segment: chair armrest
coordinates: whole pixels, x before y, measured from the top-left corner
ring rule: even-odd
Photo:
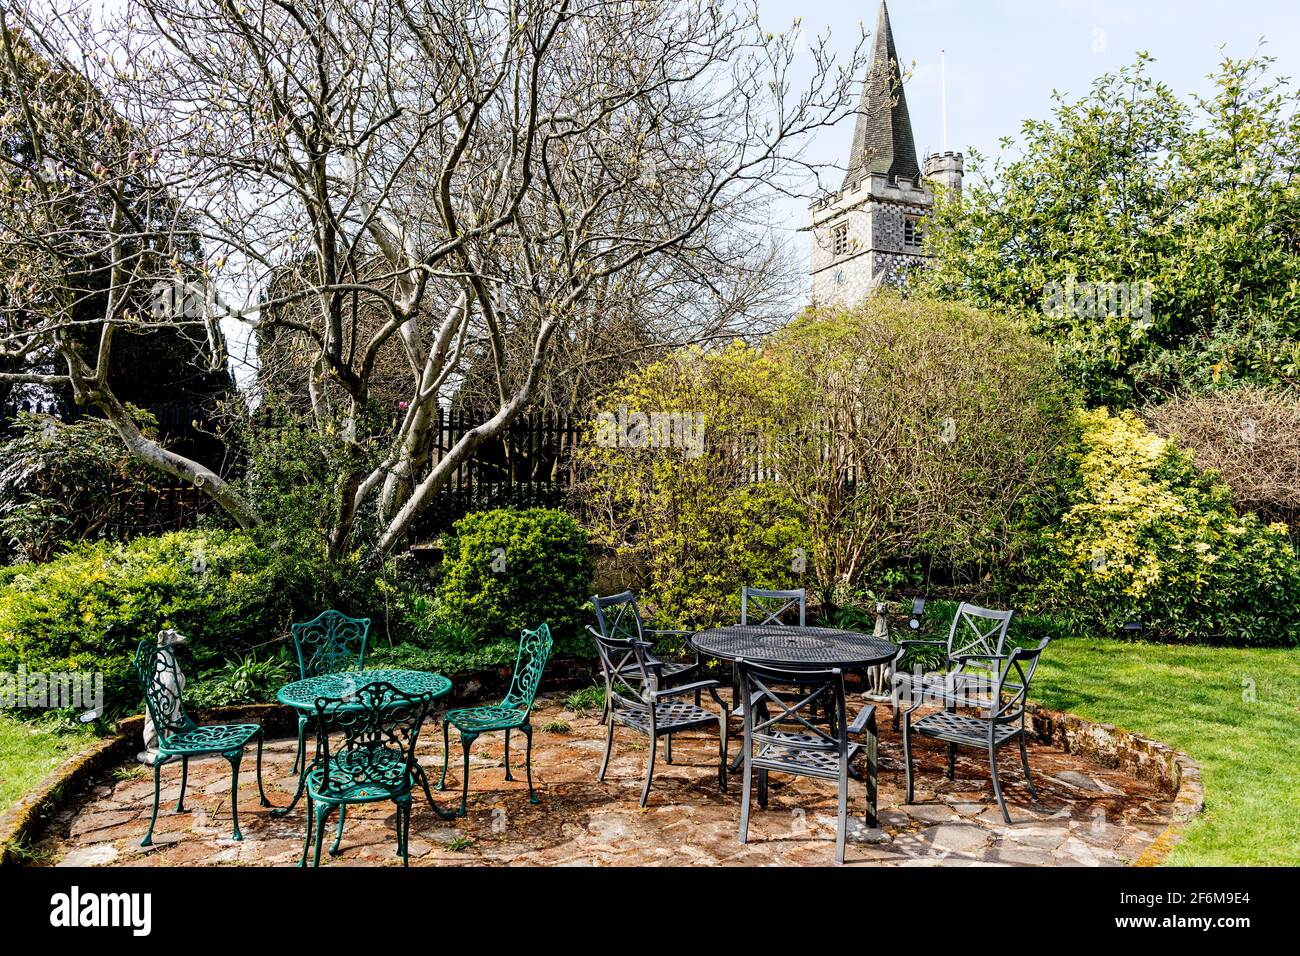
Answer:
[[[652,695],[655,699],[680,695],[684,693],[692,693],[698,690],[713,689],[720,687],[719,681],[710,679],[654,691]]]
[[[875,709],[874,705],[865,705],[859,712],[858,716],[851,725],[847,728],[847,732],[852,735],[861,733],[873,716]]]
[[[951,659],[953,663],[962,664],[969,660],[982,661],[1003,661],[1008,660],[1010,655],[1004,654],[964,654],[962,655],[956,655]]]

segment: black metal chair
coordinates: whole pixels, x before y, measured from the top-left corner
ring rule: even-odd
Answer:
[[[893,662],[893,728],[898,731],[903,701],[901,692],[905,684],[913,708],[926,700],[938,701],[953,697],[969,699],[969,691],[976,686],[990,687],[998,672],[990,664],[1003,653],[1010,621],[1014,612],[1010,610],[993,610],[962,602],[956,611],[946,640],[906,640],[899,642],[899,651]],[[944,648],[943,664],[937,670],[908,675],[902,665],[907,654],[920,647]]]
[[[751,624],[749,608],[752,602],[760,619],[752,622],[761,625],[784,625],[783,615],[790,609],[797,607],[798,613],[798,626],[804,626],[806,622],[806,589],[784,590],[765,590],[743,586],[741,594],[741,625]]]
[[[848,781],[852,760],[864,747],[848,738],[867,732],[866,752],[868,767],[864,780],[868,797],[867,826],[877,827],[877,736],[874,705],[864,706],[852,724],[848,723],[843,675],[840,668],[812,671],[776,668],[737,660],[744,701],[744,780],[739,838],[743,845],[747,839],[753,772],[759,771],[758,799],[761,808],[767,807],[768,775],[771,771],[838,781],[839,793],[836,862],[843,864],[846,838]],[[814,708],[820,705],[822,716],[813,721]]]
[[[588,626],[598,648],[606,687],[607,741],[598,779],[603,783],[613,746],[615,724],[624,726],[649,738],[650,747],[640,805],[646,805],[651,784],[659,736],[667,737],[667,761],[672,762],[672,734],[717,725],[720,738],[718,779],[720,790],[726,792],[727,707],[715,690],[720,686],[717,680],[702,680],[678,686],[664,687],[662,675],[665,665],[654,657],[649,642],[607,638]],[[677,699],[684,695],[698,694],[706,689],[720,707],[716,713],[690,701]]]
[[[668,637],[684,639],[693,635],[694,631],[682,630],[648,629],[644,626],[634,592],[627,590],[617,594],[606,596],[593,596],[592,600],[600,634],[609,640],[625,640],[654,643],[656,639]],[[698,653],[692,650],[692,660],[676,662],[668,661],[658,661],[660,678],[665,687],[686,680],[700,672],[702,666]],[[609,702],[607,698],[601,721],[602,725],[607,722],[609,711]],[[700,695],[696,692],[695,703],[700,704]]]
[[[988,690],[988,706],[980,708],[979,716],[960,714],[953,708],[955,701],[947,701],[949,709],[926,715],[912,724],[913,707],[903,714],[903,739],[906,774],[906,803],[913,801],[913,779],[910,738],[913,732],[948,743],[947,778],[953,779],[956,746],[987,749],[995,797],[1006,823],[1012,824],[1002,793],[996,759],[998,750],[1013,741],[1018,741],[1025,781],[1032,798],[1036,801],[1037,795],[1032,783],[1027,756],[1025,713],[1028,688],[1042,652],[1050,641],[1049,637],[1034,648],[1014,648],[1008,655],[997,655],[998,672],[995,681]]]

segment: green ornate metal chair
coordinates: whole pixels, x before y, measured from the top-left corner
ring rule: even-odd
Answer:
[[[271,806],[263,790],[262,769],[263,731],[259,724],[217,725],[199,726],[187,715],[179,691],[178,669],[174,650],[145,639],[139,643],[134,660],[148,710],[158,734],[158,756],[154,763],[154,796],[151,820],[141,846],[150,846],[160,803],[160,772],[164,764],[180,760],[182,767],[181,786],[175,812],[184,812],[184,799],[187,782],[189,757],[219,754],[230,762],[232,773],[231,794],[232,840],[242,840],[238,819],[238,788],[240,767],[245,746],[253,740],[257,741],[256,777],[262,806]]]
[[[505,780],[512,780],[509,757],[510,732],[517,728],[525,734],[527,742],[526,769],[530,803],[536,804],[540,802],[534,791],[531,774],[532,728],[530,722],[531,710],[553,643],[548,624],[543,622],[536,630],[522,630],[516,663],[509,691],[499,705],[453,710],[446,712],[442,721],[444,740],[444,766],[437,790],[444,790],[449,758],[449,725],[454,725],[460,733],[464,759],[462,797],[459,816],[466,815],[469,778],[469,755],[472,744],[483,733],[505,731]]]
[[[347,670],[363,670],[370,618],[352,618],[330,608],[309,622],[291,624],[291,630],[299,665],[301,679]],[[311,716],[301,712],[298,719],[298,745],[295,761],[291,773],[297,773],[305,756],[306,728]]]
[[[417,782],[416,749],[421,728],[433,701],[433,694],[407,695],[384,681],[367,684],[345,698],[317,698],[316,703],[317,752],[305,783],[308,808],[305,840],[300,866],[304,866],[314,835],[315,843],[314,866],[318,866],[329,814],[337,807],[342,815],[347,805],[393,801],[396,808],[397,852],[406,867],[409,863],[409,831],[413,788]],[[342,737],[339,749],[331,750],[330,733]],[[331,855],[338,851],[337,840]]]

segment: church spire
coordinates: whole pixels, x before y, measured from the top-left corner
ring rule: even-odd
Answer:
[[[863,86],[849,164],[843,187],[852,187],[872,173],[884,173],[892,184],[896,176],[916,180],[920,174],[910,120],[902,86],[900,71],[886,4],[882,1],[878,14],[871,65]]]

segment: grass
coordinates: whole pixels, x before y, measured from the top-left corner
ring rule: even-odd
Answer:
[[[51,722],[28,722],[0,714],[0,814],[8,809],[36,786],[69,756],[89,745],[95,738],[90,732],[63,728]]]
[[[1053,641],[1035,678],[1032,696],[1046,705],[1146,735],[1184,751],[1200,764],[1205,791],[1205,812],[1188,826],[1185,837],[1168,859],[1169,865],[1296,865],[1300,860],[1300,769],[1295,750],[1300,724],[1300,651],[1157,645],[1098,639],[1069,638]]]

